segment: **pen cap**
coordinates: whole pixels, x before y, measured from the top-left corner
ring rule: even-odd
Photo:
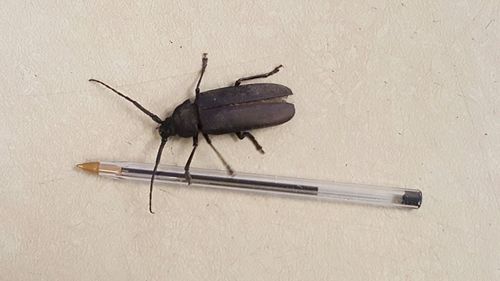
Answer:
[[[412,206],[418,208],[421,206],[422,200],[422,192],[418,190],[414,191],[405,191],[405,192],[402,197],[402,204],[405,205]]]

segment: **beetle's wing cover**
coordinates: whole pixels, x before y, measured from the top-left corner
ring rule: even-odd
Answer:
[[[279,84],[263,83],[251,84],[216,89],[201,93],[197,99],[197,103],[200,109],[205,109],[219,107],[227,105],[241,104],[263,100],[277,98],[292,95],[292,91],[287,87]]]
[[[199,108],[199,116],[203,133],[211,134],[222,134],[231,133],[278,125],[286,122],[292,118],[295,112],[294,105],[286,102],[256,102],[251,103],[224,106],[207,109]]]

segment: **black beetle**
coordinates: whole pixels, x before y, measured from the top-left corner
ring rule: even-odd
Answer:
[[[207,66],[207,56],[205,52],[202,59],[202,70],[195,90],[196,96],[194,102],[187,100],[180,105],[176,107],[172,115],[163,120],[143,107],[137,102],[126,96],[105,83],[95,79],[89,79],[89,81],[99,83],[129,101],[159,124],[159,133],[161,137],[161,143],[157,154],[150,185],[149,202],[149,210],[152,214],[152,199],[153,183],[162,152],[168,138],[175,135],[186,138],[193,138],[193,148],[185,167],[185,176],[189,184],[191,180],[189,169],[194,153],[198,145],[198,134],[201,133],[223,163],[229,173],[233,175],[233,171],[212,143],[208,135],[213,135],[234,133],[240,140],[248,137],[259,152],[264,153],[263,149],[248,130],[273,126],[287,122],[295,115],[295,106],[281,99],[292,94],[291,90],[287,87],[282,85],[266,83],[239,85],[244,81],[268,77],[278,72],[282,65],[267,73],[240,78],[235,82],[233,86],[201,92],[199,87]]]

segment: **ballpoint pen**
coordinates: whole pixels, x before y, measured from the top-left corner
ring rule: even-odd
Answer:
[[[365,203],[393,207],[419,208],[422,201],[422,192],[417,189],[409,189],[350,183],[341,183],[328,181],[275,176],[244,173],[238,173],[232,176],[228,175],[223,171],[205,169],[191,168],[192,186],[244,191],[250,191],[280,195],[293,195],[299,198],[307,198],[330,199],[360,203]],[[89,162],[76,165],[82,169],[102,176],[120,179],[150,181],[153,165],[149,164],[125,162]],[[184,167],[160,165],[156,175],[157,181],[163,183],[186,184]]]

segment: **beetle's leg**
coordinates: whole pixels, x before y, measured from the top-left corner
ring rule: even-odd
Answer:
[[[203,133],[203,135],[207,142],[217,155],[219,159],[223,162],[223,164],[225,167],[227,171],[231,176],[232,174],[233,176],[234,172],[230,166],[222,156],[218,150],[214,147],[208,135],[208,134]]]
[[[193,137],[193,147],[192,151],[184,168],[185,172],[185,177],[189,185],[190,183],[191,185],[191,176],[189,171],[190,165],[196,149],[198,145],[198,135],[197,135]]]
[[[267,73],[261,74],[245,77],[239,79],[235,82],[234,86],[238,86],[242,83],[240,82],[256,79],[261,78],[265,78],[270,76],[278,72],[281,67],[284,67],[281,65],[279,65],[271,71]]]
[[[200,93],[200,84],[206,69],[208,60],[207,55],[207,53],[205,53],[203,54],[202,63],[202,67],[200,77],[197,83],[196,90],[195,88],[196,97],[198,97]]]
[[[253,135],[249,132],[235,132],[236,136],[241,140],[242,140],[246,137],[248,137],[254,145],[257,150],[261,153],[263,154],[265,153],[262,147],[257,141]]]

